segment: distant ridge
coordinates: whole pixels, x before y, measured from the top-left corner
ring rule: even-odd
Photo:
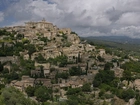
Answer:
[[[92,40],[97,39],[95,40],[109,41],[113,42],[122,43],[135,44],[140,44],[140,39],[132,38],[131,38],[127,36],[90,36],[88,37],[83,38],[85,39]]]

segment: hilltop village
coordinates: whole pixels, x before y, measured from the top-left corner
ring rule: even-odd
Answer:
[[[8,27],[0,28],[0,70],[0,83],[8,86],[12,86],[33,98],[33,100],[37,100],[41,102],[45,102],[38,96],[30,95],[28,89],[33,88],[37,86],[43,86],[49,89],[52,89],[52,97],[57,101],[62,101],[67,100],[69,95],[75,94],[72,90],[79,94],[80,88],[86,94],[93,96],[89,98],[85,96],[85,100],[88,99],[87,101],[93,103],[81,104],[82,105],[112,105],[106,103],[111,103],[113,99],[114,104],[113,105],[133,105],[136,100],[134,95],[129,97],[116,95],[115,88],[122,90],[117,92],[128,91],[133,91],[129,88],[140,90],[140,79],[134,79],[134,81],[129,81],[129,73],[123,72],[126,70],[121,66],[131,61],[138,61],[131,56],[121,59],[120,57],[108,52],[104,49],[101,49],[96,46],[89,44],[87,41],[81,40],[79,36],[69,28],[63,28],[61,29],[51,23],[48,22],[43,19],[42,21],[38,22],[25,22],[25,26],[20,26]],[[106,86],[113,86],[114,84],[114,88],[110,89]],[[134,71],[130,77],[136,75]],[[44,101],[52,100],[50,97]],[[126,73],[126,78],[122,79],[125,75]],[[125,98],[127,100],[121,100]],[[121,102],[120,104],[116,103]],[[107,70],[107,72],[103,72]],[[100,88],[96,87],[100,86]],[[102,89],[104,86],[104,90]],[[115,94],[115,96],[112,95]],[[101,99],[98,98],[101,97]]]

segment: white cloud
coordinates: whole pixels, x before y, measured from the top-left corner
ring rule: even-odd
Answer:
[[[113,29],[111,32],[112,34],[117,35],[123,35],[128,36],[134,38],[140,38],[140,26],[136,27],[137,26],[126,26],[128,27],[123,27],[119,29]]]
[[[102,35],[114,35],[127,33],[126,32],[125,28],[128,27],[134,26],[135,28],[139,28],[140,27],[139,22],[140,24],[140,7],[139,9],[140,0],[19,0],[19,1],[10,5],[4,12],[6,17],[11,17],[15,19],[14,23],[12,22],[11,24],[20,24],[24,22],[25,21],[38,21],[44,18],[48,21],[53,23],[57,25],[59,27],[68,27],[72,28],[72,30],[76,31],[80,35],[84,36],[91,35],[89,36]],[[132,31],[139,31],[134,29],[133,27],[130,35],[133,36],[134,33],[136,34],[136,32]],[[117,31],[121,31],[120,33]],[[3,19],[0,18],[2,21]]]
[[[0,13],[0,21],[1,23],[4,19],[4,15],[1,11]]]
[[[140,21],[140,13],[132,12],[127,12],[129,13],[124,13],[117,22],[118,23],[122,25],[139,25]]]

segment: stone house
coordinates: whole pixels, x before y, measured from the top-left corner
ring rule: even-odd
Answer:
[[[106,54],[105,49],[99,49],[99,54],[101,57]]]
[[[48,78],[51,79],[55,79],[55,76],[57,72],[56,71],[52,71],[54,72],[51,72]]]
[[[118,67],[114,67],[116,68],[110,69],[114,71],[115,77],[117,77],[121,78],[123,75],[123,71],[125,70]]]
[[[41,75],[41,70],[31,70],[31,76],[34,77],[36,76],[40,77]]]
[[[87,82],[92,84],[94,78],[97,73],[95,74],[89,74],[88,72],[86,79],[87,77]]]
[[[75,34],[72,34],[68,35],[67,41],[68,39],[70,43],[71,42],[74,44],[79,44],[80,43],[80,39],[79,36],[78,36]]]
[[[95,50],[95,46],[89,45],[91,44],[86,44],[85,49],[87,51],[94,51]]]
[[[35,81],[35,83],[36,85],[41,84],[47,87],[52,87],[51,80],[50,79],[42,78],[37,78]]]
[[[99,73],[99,70],[88,70],[88,75],[91,75],[92,74],[93,76],[94,78],[96,74]]]
[[[113,56],[108,54],[106,54],[102,56],[105,60],[107,62],[111,62],[113,58]]]
[[[11,68],[11,63],[9,61],[7,64],[3,66],[4,69],[8,69],[9,73],[10,73],[12,66]]]
[[[50,41],[52,38],[52,33],[50,32],[44,32],[44,37],[47,37]]]
[[[59,30],[59,32],[63,32],[65,34],[70,34],[71,33],[71,29],[69,28],[63,28]]]
[[[76,67],[79,65],[77,64],[69,64],[68,63],[67,68]]]
[[[69,81],[69,83],[71,87],[72,88],[76,88],[84,86],[82,85],[84,84],[80,81]]]
[[[41,70],[40,66],[38,66],[34,69],[36,70],[31,70],[31,76],[35,77],[36,76],[40,77],[41,75]]]
[[[14,80],[15,81],[11,81],[11,86],[12,86],[16,88],[21,91],[25,90],[24,89],[24,83],[23,82]]]
[[[35,79],[33,78],[29,78],[25,80],[23,80],[24,86],[23,84],[24,88],[27,88],[28,86],[32,86],[33,88]]]
[[[35,58],[39,56],[40,53],[44,58],[45,53],[43,52],[36,52],[32,54],[31,59],[32,60],[36,59]]]
[[[78,66],[80,66],[80,67],[82,71],[82,72],[86,72],[87,67],[87,63],[79,63]]]
[[[71,62],[76,63],[78,59],[79,56],[80,58],[80,56],[79,52],[75,51],[72,52],[67,54],[66,54],[68,58],[68,62]]]
[[[29,54],[25,54],[24,56],[23,54],[23,59],[25,60],[29,60]]]
[[[34,44],[36,45],[40,45],[39,46],[43,47],[45,43],[43,42],[45,41],[38,41]]]
[[[0,61],[1,63],[8,62],[9,61],[13,63],[17,63],[18,61],[18,57],[16,56],[7,56],[5,57],[0,57]]]
[[[39,63],[35,62],[35,66],[38,67],[44,66],[42,67],[45,68],[45,69],[49,67],[49,65],[48,67],[49,63]]]
[[[0,84],[5,84],[5,79],[4,78],[0,78]]]
[[[12,28],[12,32],[13,30],[21,33],[25,31],[25,26],[15,26],[13,27]]]
[[[49,23],[44,20],[46,19],[44,19],[40,22],[26,22],[25,25],[26,29],[48,29],[48,31],[51,30],[53,30],[54,27],[52,23]]]
[[[86,62],[90,60],[90,58],[89,54],[84,52],[85,53],[81,53],[81,61],[86,63]]]
[[[59,74],[60,73],[64,72],[67,73],[69,72],[69,68],[67,67],[59,67],[58,70]]]
[[[140,90],[140,79],[136,79],[133,84],[134,84],[134,86],[136,90]]]
[[[22,91],[29,86],[34,86],[34,83],[35,79],[33,78],[28,77],[30,76],[22,76],[22,80],[20,81],[14,80],[9,84],[12,86],[13,86],[21,91]]]
[[[59,86],[60,84],[60,89],[66,90],[71,87],[70,83],[68,82],[66,83],[60,83]]]
[[[49,77],[50,73],[50,69],[43,69],[44,73],[44,77]]]
[[[118,67],[118,66],[117,62],[113,62],[114,67]]]
[[[68,80],[66,79],[58,78],[58,83],[59,83],[62,84],[60,83],[64,84],[68,82]]]
[[[27,88],[29,86],[34,86],[34,83],[35,79],[33,78],[28,77],[30,76],[22,76],[22,78],[21,82],[25,83],[24,84],[24,88]]]
[[[19,53],[21,57],[22,55],[24,60],[28,60],[29,59],[29,55],[27,51],[23,52],[19,52]]]

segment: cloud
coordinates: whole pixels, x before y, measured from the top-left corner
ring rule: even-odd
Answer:
[[[122,14],[122,15],[118,21],[117,22],[118,24],[125,25],[139,25],[140,21],[140,12],[130,12],[126,13]]]
[[[123,27],[119,29],[113,29],[111,32],[112,34],[117,35],[121,35],[128,36],[134,38],[140,38],[140,26],[136,27],[137,26],[126,26],[128,27]]]
[[[132,33],[128,35],[133,37],[135,37],[136,33],[136,28],[139,29],[140,25],[139,26],[140,20],[140,7],[139,9],[140,0],[17,0],[16,2],[10,3],[8,4],[7,9],[4,10],[4,16],[8,17],[12,17],[9,19],[13,19],[9,22],[10,26],[12,24],[17,25],[22,23],[25,21],[39,21],[44,18],[48,21],[53,23],[59,27],[69,27],[73,30],[77,32],[80,36],[85,36],[112,35],[119,35],[123,34],[127,36],[125,28],[128,27],[132,29],[131,31]],[[137,36],[139,36],[139,32],[138,31]],[[135,27],[135,28],[132,28],[132,26]],[[117,32],[120,31],[122,32]]]
[[[1,23],[4,19],[4,15],[3,12],[0,12],[0,21]]]

